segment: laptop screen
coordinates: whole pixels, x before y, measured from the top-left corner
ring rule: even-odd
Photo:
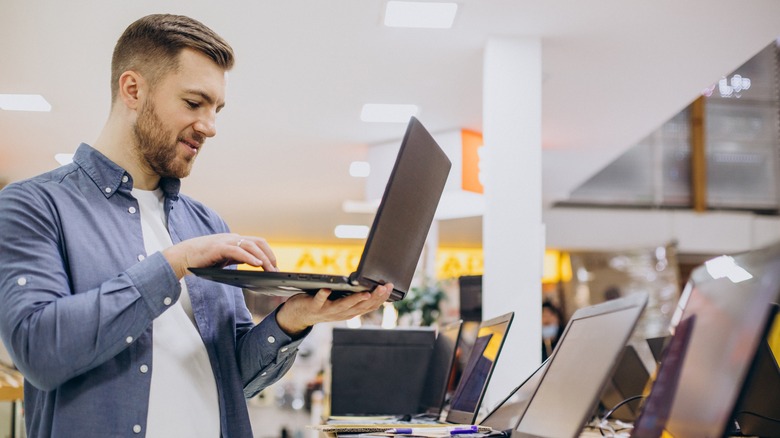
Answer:
[[[476,338],[470,352],[469,357],[457,387],[451,401],[446,421],[450,423],[473,424],[476,419],[478,410],[486,391],[491,376],[499,356],[514,315],[511,311],[510,313],[482,322],[479,327]]]
[[[603,386],[611,374],[645,306],[648,295],[641,293],[578,310],[571,318],[549,362],[546,372],[519,423],[513,437],[545,437],[552,438],[577,436],[594,410]]]
[[[458,321],[444,326],[440,329],[435,341],[433,350],[421,398],[421,407],[420,412],[430,414],[439,414],[444,404],[448,383],[455,358],[455,354],[461,331],[462,321]]]
[[[733,419],[733,413],[752,362],[768,328],[772,302],[776,302],[780,288],[780,244],[732,257],[722,256],[709,261],[693,271],[680,300],[677,318],[679,322],[669,349],[674,345],[681,327],[691,326],[684,347],[672,362],[664,355],[658,374],[677,376],[671,387],[666,380],[661,391],[656,391],[657,379],[645,404],[652,407],[653,398],[663,395],[670,410],[665,416],[665,429],[674,436],[722,436]],[[637,436],[648,436],[643,429],[657,420],[655,412],[645,412],[644,407],[637,424]]]

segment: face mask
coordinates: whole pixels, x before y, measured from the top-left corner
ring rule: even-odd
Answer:
[[[548,324],[550,325],[544,325],[542,328],[542,335],[543,339],[549,340],[554,338],[557,336],[558,332],[558,326],[553,324]]]

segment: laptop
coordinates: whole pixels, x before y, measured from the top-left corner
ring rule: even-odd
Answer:
[[[426,417],[438,418],[444,408],[448,385],[452,375],[453,366],[456,358],[457,347],[462,331],[463,321],[459,320],[439,328],[434,347],[421,397],[419,412]]]
[[[749,377],[745,385],[742,398],[735,410],[735,419],[742,435],[768,437],[780,437],[780,367],[773,351],[766,339],[761,342]]]
[[[639,397],[622,405],[619,404],[625,400],[643,395],[651,373],[655,368],[648,368],[636,349],[646,345],[645,341],[636,345],[626,345],[614,372],[603,388],[600,403],[599,415],[606,412],[610,413],[610,418],[628,422],[636,421],[640,408],[641,401]],[[611,410],[619,405],[618,409]],[[655,361],[651,364],[655,366]]]
[[[409,421],[399,421],[395,419],[378,422],[362,422],[341,418],[337,420],[329,420],[328,424],[309,427],[325,433],[347,434],[381,432],[394,428],[406,428],[443,427],[459,425],[474,425],[481,404],[497,361],[499,357],[514,316],[514,311],[503,315],[481,322],[465,368],[452,399],[448,412],[444,421],[437,421],[421,419],[413,419]],[[490,432],[489,428],[482,426],[478,426],[479,431]]]
[[[495,406],[479,424],[490,428],[494,431],[506,432],[507,437],[511,435],[511,431],[515,428],[519,421],[538,386],[549,362],[549,357],[535,371],[513,390],[500,402]]]
[[[605,383],[612,374],[648,300],[647,293],[636,293],[624,297],[580,309],[573,314],[548,362],[538,385],[512,433],[512,438],[542,437],[547,438],[571,438],[579,435],[597,405]]]
[[[719,437],[732,433],[740,399],[761,344],[765,338],[773,315],[772,303],[778,302],[780,287],[780,243],[765,248],[733,256],[723,256],[710,260],[693,271],[683,291],[674,320],[678,322],[659,368],[657,377],[636,423],[632,437],[656,437],[663,433],[688,437]]]
[[[514,312],[510,312],[503,315],[484,321],[480,325],[459,382],[452,397],[446,419],[448,423],[472,424],[476,421],[480,406],[484,398],[491,377],[502,349],[509,329],[514,316]]]
[[[235,286],[259,293],[272,295],[289,296],[300,293],[315,293],[324,287],[333,291],[332,298],[360,291],[371,290],[376,286],[391,282],[395,287],[387,301],[402,300],[408,291],[440,199],[451,168],[451,162],[441,148],[418,119],[411,117],[394,165],[372,225],[356,271],[348,276],[311,273],[277,272],[212,268],[188,268],[192,273],[202,278]]]
[[[430,327],[393,329],[367,328],[355,329],[333,328],[333,345],[331,351],[331,387],[330,420],[358,420],[362,422],[397,419],[426,418],[438,419],[443,406],[462,326],[462,320],[441,326],[436,332]],[[380,398],[374,394],[384,394]]]

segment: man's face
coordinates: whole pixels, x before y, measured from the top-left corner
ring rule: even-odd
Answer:
[[[186,49],[179,55],[179,67],[163,76],[157,84],[153,84],[140,108],[133,131],[140,161],[147,170],[161,177],[185,178],[189,174],[195,159],[206,138],[216,135],[215,121],[217,112],[224,106],[226,72],[207,57],[193,50]]]

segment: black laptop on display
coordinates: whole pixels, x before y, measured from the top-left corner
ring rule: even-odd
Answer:
[[[448,384],[451,377],[459,340],[461,335],[463,321],[459,320],[452,323],[444,325],[438,332],[424,385],[420,402],[420,412],[423,416],[438,418],[444,407]]]
[[[474,425],[487,388],[504,344],[514,316],[513,311],[509,313],[484,321],[480,325],[464,371],[452,399],[445,421],[437,421],[426,419],[413,419],[409,421],[401,421],[394,419],[383,421],[366,421],[360,418],[350,419],[343,417],[329,420],[327,425],[309,426],[324,433],[347,434],[372,433],[380,433],[392,428],[443,427],[462,425]],[[486,432],[491,428],[478,426],[481,431]]]
[[[450,160],[419,120],[412,117],[409,123],[388,182],[368,236],[357,270],[348,276],[307,273],[278,272],[213,268],[189,268],[193,274],[206,279],[228,284],[264,294],[288,296],[300,293],[314,293],[322,288],[332,289],[334,297],[372,289],[378,285],[393,283],[394,289],[387,301],[402,300],[407,293],[451,168]]]

